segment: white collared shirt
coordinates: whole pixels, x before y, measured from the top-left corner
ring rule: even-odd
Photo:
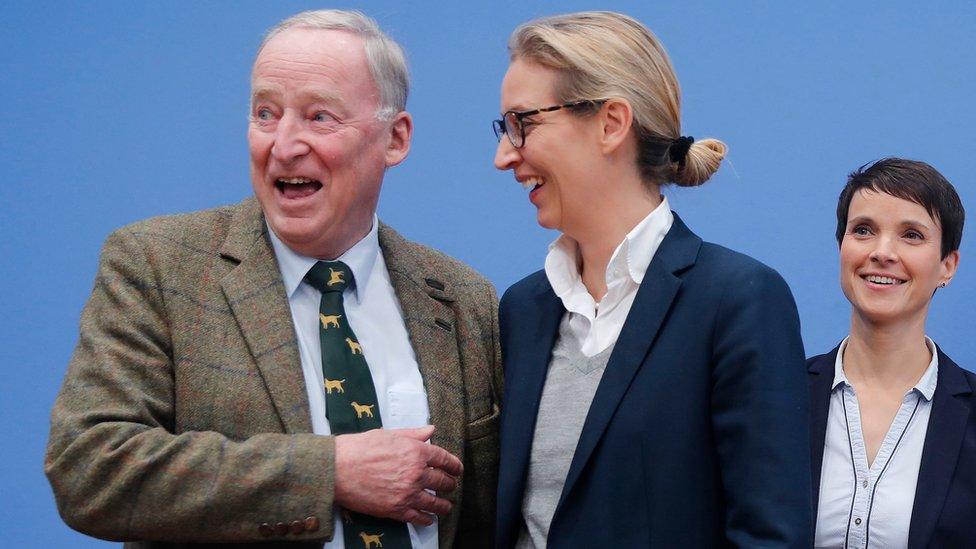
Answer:
[[[399,302],[393,289],[378,241],[378,221],[374,215],[372,228],[366,236],[338,258],[351,269],[355,283],[343,292],[343,304],[348,321],[360,344],[374,382],[382,424],[384,429],[420,427],[429,424],[429,409],[426,391],[413,348],[410,343]],[[268,226],[269,233],[287,294],[298,343],[302,368],[308,395],[313,433],[327,436],[332,433],[326,416],[326,397],[321,360],[321,346],[318,329],[321,292],[302,280],[317,260],[297,253],[284,244]],[[412,544],[415,548],[437,549],[438,544],[436,516],[434,523],[426,527],[407,524]],[[337,511],[333,541],[325,545],[331,549],[344,549],[342,522]]]
[[[564,233],[551,244],[545,262],[545,272],[554,292],[561,300],[569,316],[569,326],[576,339],[582,342],[581,352],[587,357],[593,357],[616,342],[650,262],[673,223],[674,218],[666,198],[662,198],[662,203],[632,229],[614,251],[606,271],[607,292],[598,304],[591,296],[582,281],[579,267],[580,263],[578,243]]]
[[[855,387],[847,380],[843,367],[843,355],[848,339],[843,340],[838,350],[829,407],[822,466],[815,543],[815,547],[888,548],[907,548],[908,537],[922,452],[938,377],[938,356],[934,343],[927,336],[925,340],[932,356],[931,361],[915,386],[906,393],[873,462],[869,468]]]

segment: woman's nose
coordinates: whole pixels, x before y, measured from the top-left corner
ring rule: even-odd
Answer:
[[[513,169],[521,159],[519,151],[511,143],[507,136],[502,136],[499,140],[494,159],[494,164],[497,169],[502,170],[506,170]]]
[[[898,256],[894,244],[893,239],[888,237],[883,236],[876,240],[876,244],[870,255],[870,260],[880,263],[890,263],[898,260]]]

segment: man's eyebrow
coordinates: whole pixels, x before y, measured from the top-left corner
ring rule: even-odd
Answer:
[[[303,98],[311,102],[318,103],[333,103],[340,102],[341,100],[340,96],[334,92],[322,90],[312,90],[302,93]]]
[[[322,103],[334,103],[341,102],[340,96],[336,93],[330,91],[320,90],[309,90],[301,93],[301,97],[305,102]],[[252,104],[256,100],[270,99],[283,96],[283,88],[276,86],[261,85],[253,88],[251,96]]]
[[[252,88],[251,98],[252,106],[255,100],[266,99],[282,95],[282,91],[280,87],[263,85]]]

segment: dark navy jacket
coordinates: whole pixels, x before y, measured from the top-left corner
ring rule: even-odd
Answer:
[[[938,370],[937,383],[925,438],[909,532],[908,547],[912,549],[929,547],[944,548],[976,547],[976,392],[976,374],[963,370],[938,348]],[[829,353],[813,357],[807,361],[811,404],[811,455],[814,517],[817,509],[831,386],[838,347]]]
[[[591,404],[549,532],[548,547],[808,547],[813,543],[804,357],[795,303],[786,284],[775,271],[741,254],[701,241],[677,218],[650,263]],[[523,523],[521,509],[538,406],[559,323],[565,311],[542,270],[515,284],[505,293],[500,306],[500,323],[505,369],[496,542],[499,547],[513,547]]]

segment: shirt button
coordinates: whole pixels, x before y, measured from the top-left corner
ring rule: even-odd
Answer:
[[[862,485],[864,488],[868,487],[868,479],[867,481],[866,479],[862,481]]]
[[[862,521],[861,520],[860,518],[855,518],[856,519],[854,521],[855,525],[860,525]]]

